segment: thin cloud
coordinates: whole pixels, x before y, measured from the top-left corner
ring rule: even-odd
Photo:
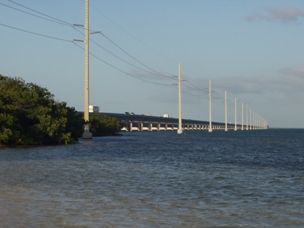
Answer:
[[[282,74],[286,76],[293,77],[300,79],[304,82],[304,68],[286,68],[282,70],[281,69]]]
[[[302,68],[289,68],[281,69],[276,77],[259,76],[253,77],[236,76],[216,78],[212,79],[213,91],[221,93],[226,90],[233,94],[239,95],[244,94],[250,94],[261,95],[263,96],[268,93],[304,93],[304,67]],[[207,91],[208,83],[207,79],[196,79],[195,85]],[[194,79],[189,78],[192,82]]]
[[[294,91],[304,91],[303,89],[304,87],[304,68],[286,68],[281,70],[282,76],[283,74],[282,80],[285,85],[288,86],[292,87]]]
[[[250,78],[246,77],[240,77],[234,76],[236,77],[221,78],[213,80],[216,87],[214,88],[217,88],[221,90],[226,90],[235,94],[262,94],[269,89],[268,85],[272,84],[272,80],[271,78],[261,77],[254,77]]]
[[[243,97],[247,95],[257,97],[262,97],[266,100],[278,99],[278,95],[281,102],[291,102],[291,100],[297,101],[297,102],[302,104],[304,100],[302,98],[304,94],[304,67],[300,68],[292,68],[290,67],[279,70],[277,76],[274,77],[260,76],[253,77],[237,76],[214,78],[212,80],[213,100],[223,100],[224,95],[224,91],[226,91],[230,94],[236,96],[241,99]],[[195,103],[199,100],[207,100],[209,91],[209,79],[203,78],[193,78],[188,76],[184,76],[184,80],[182,86],[184,97],[187,101],[187,103]],[[177,96],[177,84],[174,92],[174,88],[173,88],[164,92],[161,90],[156,92],[150,100],[166,103],[176,102]]]
[[[292,6],[286,6],[288,7],[280,8],[266,8],[266,7],[246,17],[247,22],[259,21],[257,20],[268,21],[273,21],[290,22],[297,21],[304,17],[304,11],[299,9]]]

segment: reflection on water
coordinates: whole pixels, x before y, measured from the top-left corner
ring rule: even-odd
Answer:
[[[266,130],[268,131],[236,132],[186,132],[182,135],[178,135],[174,132],[160,132],[126,133],[120,137],[112,137],[96,138],[73,145],[52,147],[18,148],[8,149],[3,147],[0,151],[0,227],[215,227],[304,227],[304,153],[303,130]]]

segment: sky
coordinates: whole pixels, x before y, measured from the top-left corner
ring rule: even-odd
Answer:
[[[178,89],[177,84],[178,64],[181,63],[182,91],[182,115],[184,119],[209,120],[209,99],[208,94],[209,78],[212,82],[212,120],[219,122],[225,122],[225,108],[224,95],[227,90],[228,104],[228,122],[234,123],[234,102],[237,101],[237,121],[241,124],[242,104],[250,110],[268,121],[269,128],[304,128],[304,1],[300,0],[164,0],[90,0],[90,90],[90,105],[99,106],[101,112],[117,113],[132,112],[139,114],[161,116],[168,113],[170,117],[178,117]],[[79,111],[83,111],[84,101],[84,43],[72,40],[84,40],[84,28],[74,24],[83,25],[85,21],[85,0],[54,0],[50,1],[30,0],[0,0],[0,74],[12,77],[18,77],[46,88],[55,95],[56,100],[65,102]]]

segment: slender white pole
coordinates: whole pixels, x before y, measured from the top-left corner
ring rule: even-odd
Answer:
[[[237,131],[237,100],[235,97],[235,126],[234,130]]]
[[[252,121],[253,128],[252,126],[253,130],[257,129],[255,127],[256,122],[255,124],[256,121],[255,119],[256,117],[256,115],[254,111],[253,114],[253,123]]]
[[[244,130],[244,105],[242,102],[242,123],[241,130]]]
[[[254,121],[255,115],[254,111],[252,111],[252,130],[254,130],[254,126],[255,122],[254,124],[255,119]]]
[[[255,117],[255,129],[259,129],[258,123],[259,119],[258,121],[258,115],[256,112]]]
[[[252,130],[252,110],[250,108],[250,130]]]
[[[90,128],[89,121],[89,0],[85,0],[85,27],[84,25],[85,32],[85,37],[84,41],[85,45],[85,68],[84,87],[84,122],[85,120],[84,131],[82,137],[82,138],[86,139],[90,139],[92,138],[92,134],[90,131],[89,126]]]
[[[248,130],[248,105],[246,105],[246,130]]]
[[[209,132],[212,132],[212,83],[210,78],[209,83]]]
[[[227,93],[225,90],[225,131],[228,131],[228,115],[227,100]]]
[[[181,77],[180,66],[180,62],[178,65],[178,91],[179,105],[179,109],[178,107],[179,113],[179,120],[178,129],[177,133],[180,134],[184,133],[183,132],[182,125],[182,98],[181,89],[182,91],[181,84]]]

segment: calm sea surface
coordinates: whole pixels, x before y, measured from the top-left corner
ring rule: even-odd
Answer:
[[[0,227],[154,227],[304,227],[304,130],[277,130],[271,130],[226,132],[218,131],[211,133],[204,131],[185,131],[183,135],[178,135],[174,132],[129,132],[120,137],[111,137],[95,138],[90,141],[82,141],[75,145],[26,148],[0,148]]]

